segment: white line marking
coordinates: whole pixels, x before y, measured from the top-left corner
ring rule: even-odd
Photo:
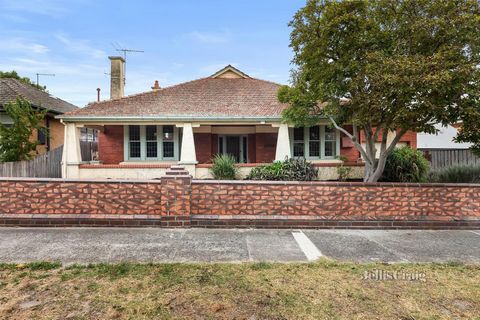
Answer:
[[[292,234],[298,245],[303,252],[307,258],[308,261],[313,261],[323,256],[322,254],[312,241],[301,231],[292,231]]]
[[[480,233],[475,231],[469,231],[475,234],[480,235]]]

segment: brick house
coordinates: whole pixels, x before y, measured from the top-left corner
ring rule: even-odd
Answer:
[[[363,177],[363,165],[358,150],[339,132],[329,127],[327,119],[310,128],[295,128],[282,122],[281,112],[288,106],[277,101],[278,84],[254,78],[229,65],[210,76],[161,89],[156,82],[151,91],[124,97],[124,60],[120,57],[110,57],[112,66],[111,79],[111,99],[90,104],[83,108],[69,112],[59,117],[65,122],[66,147],[64,151],[63,177],[72,178],[109,178],[132,179],[159,178],[171,164],[181,163],[196,179],[210,178],[211,159],[214,155],[227,153],[233,155],[240,164],[240,172],[244,177],[254,166],[291,157],[304,157],[320,168],[320,180],[336,179],[336,168],[340,163],[338,156],[346,156],[348,166],[354,167],[353,174],[358,177]],[[82,163],[78,145],[79,129],[85,127],[98,129],[99,163]],[[416,147],[416,133],[406,135],[401,143]]]
[[[47,92],[35,88],[16,79],[10,78],[0,78],[0,123],[8,126],[12,124],[12,120],[2,108],[6,103],[13,102],[20,97],[30,102],[33,107],[39,109],[47,109],[48,112],[45,118],[44,125],[47,129],[48,133],[47,135],[40,131],[34,130],[31,137],[32,141],[38,141],[37,154],[42,154],[49,150],[54,149],[64,144],[64,126],[56,116],[60,115],[78,108],[76,106],[58,98],[52,96]]]

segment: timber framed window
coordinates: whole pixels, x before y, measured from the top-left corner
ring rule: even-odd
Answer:
[[[295,158],[299,158],[304,157],[309,160],[322,159],[334,159],[339,155],[340,147],[340,134],[337,130],[333,129],[326,125],[317,125],[319,126],[305,127],[301,127],[290,129],[291,149],[292,156]]]
[[[124,159],[127,161],[158,161],[179,160],[179,129],[172,125],[129,125],[124,127]]]
[[[293,128],[293,153],[292,153],[294,157],[305,157],[305,132],[304,127]]]

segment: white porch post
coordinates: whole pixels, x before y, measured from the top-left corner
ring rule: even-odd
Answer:
[[[182,141],[181,150],[181,154],[179,164],[183,166],[192,176],[194,179],[196,176],[196,166],[197,162],[196,155],[195,144],[193,132],[193,125],[190,123],[185,123],[176,126],[179,127],[183,127]]]
[[[193,131],[193,127],[191,123],[184,123],[183,126],[182,144],[181,149],[181,153],[180,164],[197,164],[196,155],[195,145]]]
[[[65,127],[64,136],[64,141],[62,157],[62,178],[79,178],[79,165],[81,161],[80,142],[79,143],[80,133],[80,129],[76,127],[75,123],[64,123]]]
[[[290,158],[291,156],[291,149],[290,144],[289,129],[287,124],[281,123],[279,127],[277,138],[276,152],[275,159],[277,161],[282,161],[286,159],[284,158]]]

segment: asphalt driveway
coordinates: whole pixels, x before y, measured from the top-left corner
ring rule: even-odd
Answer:
[[[480,230],[425,231],[421,230],[283,230],[247,229],[171,229],[149,228],[128,229],[122,228],[0,228],[0,262],[11,263],[31,262],[40,260],[59,261],[65,264],[80,263],[127,262],[230,262],[263,261],[290,262],[312,261],[323,256],[339,260],[363,262],[441,262],[456,261],[480,263]]]

